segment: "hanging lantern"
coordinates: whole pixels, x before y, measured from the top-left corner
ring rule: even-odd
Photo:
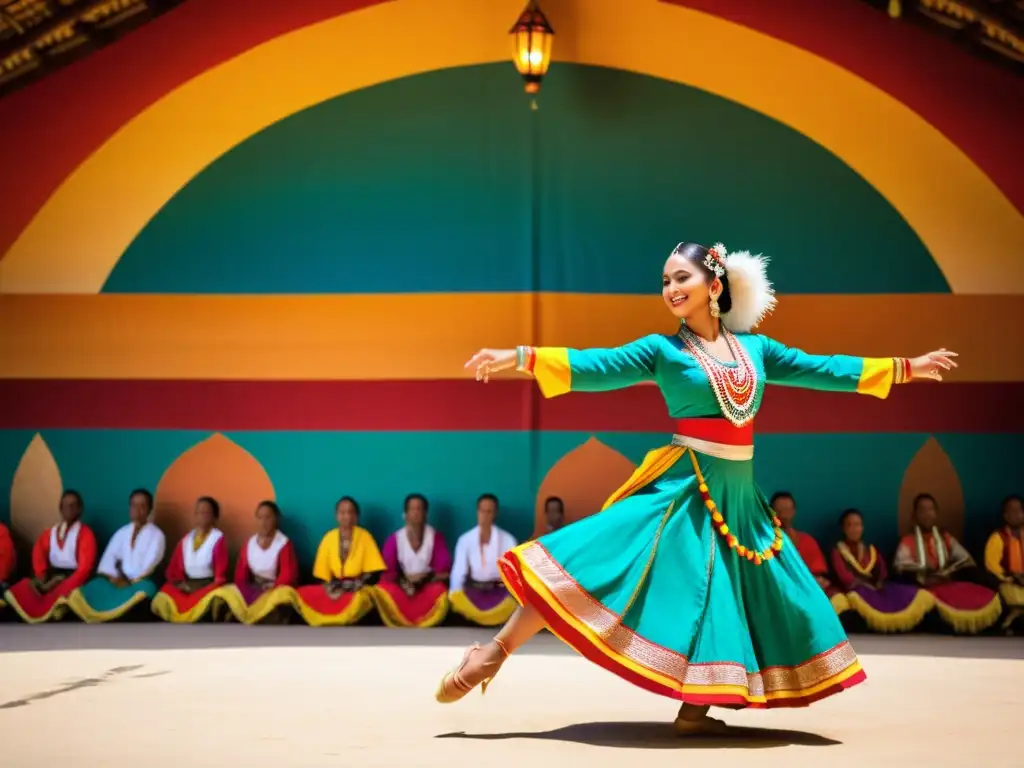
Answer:
[[[525,82],[525,91],[529,94],[536,94],[540,91],[541,83],[550,65],[554,31],[538,4],[536,0],[531,0],[509,33],[513,38],[515,52],[514,59],[515,66]]]

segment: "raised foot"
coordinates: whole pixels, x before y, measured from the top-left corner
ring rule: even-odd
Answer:
[[[438,703],[447,704],[459,701],[479,685],[483,694],[509,654],[503,644],[497,640],[487,646],[474,645],[467,649],[459,666],[445,675],[442,679],[435,693],[435,698]]]

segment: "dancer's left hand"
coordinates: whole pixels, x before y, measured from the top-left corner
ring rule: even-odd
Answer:
[[[928,379],[936,381],[943,381],[942,372],[954,369],[959,366],[952,358],[958,357],[957,353],[942,348],[942,349],[911,359],[910,363],[912,380]]]

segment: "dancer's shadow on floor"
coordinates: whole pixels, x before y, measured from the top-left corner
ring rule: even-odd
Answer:
[[[776,748],[794,745],[805,746],[834,746],[843,743],[814,733],[790,730],[741,727],[730,727],[726,735],[700,735],[681,737],[674,734],[670,723],[636,722],[605,722],[601,723],[579,723],[547,731],[492,733],[469,733],[461,732],[440,734],[434,738],[492,741],[519,739],[534,739],[569,742],[604,747],[658,749],[707,749],[712,748],[753,749]]]

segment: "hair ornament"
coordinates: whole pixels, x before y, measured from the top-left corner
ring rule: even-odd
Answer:
[[[726,252],[722,244],[717,244],[708,250],[704,262],[704,266],[715,274],[716,277],[722,277],[726,272],[726,268],[724,262],[724,257]]]
[[[704,263],[718,277],[727,276],[731,301],[731,309],[722,315],[721,320],[728,330],[735,333],[746,333],[757,327],[778,304],[773,286],[767,277],[768,256],[752,255],[748,250],[728,253],[723,244],[717,242],[709,251]]]

